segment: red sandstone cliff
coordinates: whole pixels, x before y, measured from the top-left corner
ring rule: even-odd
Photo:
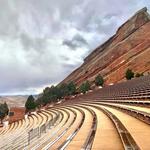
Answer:
[[[116,82],[120,81],[124,79],[125,72],[127,68],[130,68],[134,70],[132,71],[139,72],[145,72],[143,73],[150,71],[150,16],[147,12],[147,8],[144,8],[139,11],[131,18],[126,22],[117,30],[116,34],[107,41],[92,52],[89,56],[85,58],[84,63],[77,69],[70,74],[62,83],[66,83],[72,81],[79,85],[86,80],[93,81],[95,77],[98,73],[99,74],[103,75],[105,79],[107,84]]]

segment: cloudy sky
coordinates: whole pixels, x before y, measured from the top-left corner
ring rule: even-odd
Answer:
[[[0,95],[11,94],[32,94],[40,92],[43,87],[53,84],[56,84],[62,80],[77,67],[83,63],[83,58],[87,56],[91,51],[106,40],[112,35],[113,35],[118,27],[138,10],[145,6],[147,6],[150,10],[150,4],[149,0],[0,0]]]

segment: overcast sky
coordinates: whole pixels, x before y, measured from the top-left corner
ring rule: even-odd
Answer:
[[[147,6],[150,10],[150,4],[149,0],[0,0],[0,95],[9,94],[34,94],[40,92],[43,87],[50,85],[59,83],[63,79],[76,68],[83,63],[83,59],[95,48],[106,40],[112,35],[114,34],[118,27],[138,10],[145,6]]]

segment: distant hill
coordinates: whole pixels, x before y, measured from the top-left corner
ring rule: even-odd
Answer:
[[[128,68],[133,69],[134,72],[144,73],[148,73],[150,70],[150,16],[147,11],[147,8],[143,8],[127,21],[119,28],[114,36],[113,36],[107,41],[92,52],[89,56],[85,58],[84,62],[79,68],[74,71],[65,79],[59,84],[63,83],[67,83],[71,81],[73,81],[78,85],[79,85],[87,80],[92,81],[94,81],[95,77],[99,74],[101,74],[105,79],[107,84],[113,83],[121,81],[125,79],[125,73],[127,69]]]
[[[23,107],[28,97],[27,95],[23,96],[0,96],[0,104],[2,102],[6,102],[8,105],[12,107],[12,106],[16,106]]]

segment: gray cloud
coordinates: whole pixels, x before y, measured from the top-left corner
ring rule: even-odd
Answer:
[[[0,53],[1,51],[0,60],[1,60],[0,67],[0,94],[35,93],[39,92],[41,88],[47,85],[54,84],[59,82],[74,69],[80,65],[83,61],[83,58],[88,55],[91,51],[115,33],[116,29],[139,9],[145,6],[150,7],[149,0],[124,0],[120,1],[116,0],[103,0],[99,1],[95,0],[32,0],[0,0]]]
[[[24,50],[28,50],[26,51],[33,50],[37,51],[41,54],[42,54],[44,49],[46,48],[46,42],[45,38],[32,38],[30,37],[26,34],[21,34],[20,37],[20,41],[22,45],[24,48]]]
[[[70,40],[64,40],[62,44],[68,46],[70,49],[75,50],[76,48],[80,48],[84,46],[88,46],[88,43],[87,42],[81,35],[77,34]]]

